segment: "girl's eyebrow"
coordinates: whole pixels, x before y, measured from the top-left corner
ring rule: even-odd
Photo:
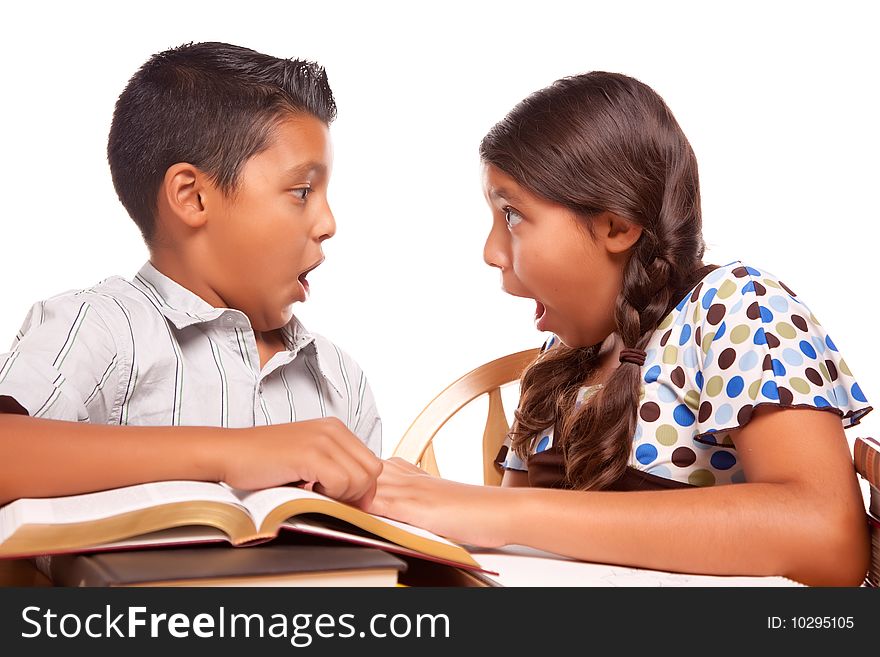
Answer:
[[[500,199],[514,203],[521,203],[522,199],[514,193],[513,193],[502,187],[498,188],[494,188],[490,190],[490,197],[494,199]]]

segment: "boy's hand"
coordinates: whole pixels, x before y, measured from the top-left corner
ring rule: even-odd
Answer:
[[[298,482],[309,482],[315,491],[336,499],[364,507],[372,500],[376,487],[376,481],[382,469],[382,461],[375,455],[337,418],[322,418],[313,420],[261,427],[234,432],[231,437],[231,444],[221,455],[221,480],[236,488],[254,490]]]

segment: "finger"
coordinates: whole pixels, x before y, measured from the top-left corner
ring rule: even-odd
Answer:
[[[315,457],[316,477],[318,484],[314,489],[318,492],[324,492],[329,496],[346,502],[362,498],[375,486],[376,478],[371,472],[364,469],[361,463],[345,450],[333,445],[329,445]]]
[[[365,505],[365,510],[376,515],[388,516],[391,504],[395,496],[393,487],[385,486],[380,480],[377,484],[374,494],[368,504]]]
[[[400,468],[402,471],[413,474],[422,474],[427,475],[428,473],[410,462],[400,457],[391,457],[387,462],[392,464],[396,467]]]
[[[361,461],[353,456],[350,450],[329,433],[323,431],[309,433],[299,436],[295,444],[291,442],[285,452],[287,456],[285,465],[291,473],[287,476],[319,483],[313,490],[337,499],[347,499],[364,495],[375,480],[375,475],[365,469]]]
[[[310,467],[312,468],[314,482],[312,489],[313,491],[334,499],[344,499],[344,493],[348,486],[348,477],[346,472],[330,459],[319,453],[311,459]]]
[[[344,425],[335,422],[331,424],[328,432],[332,442],[349,454],[366,470],[373,473],[373,477],[377,477],[382,467],[381,459],[375,454],[353,433]]]
[[[352,502],[353,505],[365,510],[371,505],[376,493],[378,482],[374,480],[372,484],[365,494],[358,499]]]
[[[337,448],[332,457],[348,474],[348,488],[342,493],[343,499],[356,502],[368,495],[373,495],[377,479],[382,469],[382,463],[380,459],[376,458],[377,467],[372,467],[361,460],[343,448]]]
[[[421,474],[415,474],[409,470],[405,470],[392,463],[385,462],[385,464],[382,471],[377,479],[381,484],[388,487],[395,486],[404,488],[414,483],[414,478],[424,476]]]
[[[382,516],[387,516],[387,505],[383,497],[375,494],[372,499],[362,508],[369,513]]]
[[[418,518],[413,510],[415,506],[410,498],[408,489],[404,487],[384,487],[380,481],[376,493],[366,509],[370,513],[411,523]]]

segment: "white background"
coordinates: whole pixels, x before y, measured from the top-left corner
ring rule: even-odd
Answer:
[[[562,76],[595,69],[627,73],[650,85],[665,98],[691,141],[700,165],[708,262],[723,264],[735,259],[769,270],[798,292],[829,331],[871,401],[880,399],[880,359],[877,342],[877,241],[880,132],[877,127],[877,13],[873,2],[855,3],[741,2],[718,9],[714,3],[470,2],[465,3],[213,2],[92,3],[20,3],[4,9],[2,37],[2,158],[0,350],[10,343],[31,303],[64,290],[88,286],[112,274],[133,275],[148,256],[137,231],[116,198],[104,156],[114,101],[130,76],[151,54],[188,41],[221,40],[280,56],[314,58],[326,67],[340,110],[332,129],[336,158],[330,197],[338,224],[337,236],[326,244],[327,262],[311,276],[313,299],[296,311],[307,326],[330,337],[362,363],[375,391],[385,423],[385,454],[389,453],[419,410],[452,380],[481,363],[543,342],[532,323],[533,303],[504,296],[496,273],[481,262],[481,251],[491,218],[481,195],[477,146],[484,133],[524,96]],[[463,464],[477,461],[453,454],[444,475],[467,478]],[[878,433],[878,411],[848,435]],[[482,430],[473,427],[454,430],[460,440],[477,440]]]

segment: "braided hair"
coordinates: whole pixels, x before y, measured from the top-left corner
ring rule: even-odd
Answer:
[[[673,301],[673,295],[702,264],[703,242],[697,162],[688,141],[663,99],[648,86],[623,74],[593,72],[564,78],[524,99],[486,135],[479,148],[482,161],[503,171],[532,193],[570,209],[593,235],[592,218],[608,210],[641,226],[641,236],[632,248],[614,311],[615,329],[623,348],[643,350]],[[564,458],[567,485],[573,488],[599,490],[610,486],[624,474],[629,458],[641,391],[640,368],[625,364],[617,368],[606,383],[582,405],[575,407],[577,392],[598,365],[599,345],[574,348],[561,345],[545,351],[526,371],[521,379],[521,396],[511,434],[513,450],[524,459],[533,436],[552,425]]]

